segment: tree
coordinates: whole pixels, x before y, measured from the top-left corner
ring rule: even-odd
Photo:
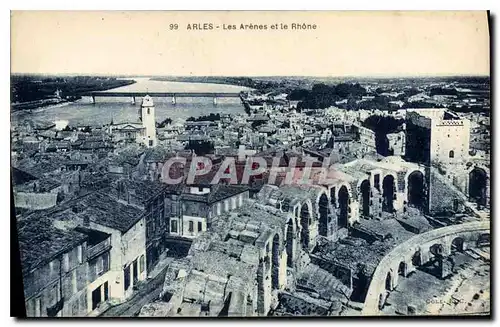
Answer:
[[[193,150],[196,154],[200,156],[212,153],[214,152],[214,146],[212,142],[208,141],[191,141],[191,139],[187,145],[186,145],[185,149],[189,150]]]
[[[172,123],[172,119],[168,118],[166,118],[166,119],[159,123],[157,127],[160,128],[162,128],[166,126],[166,125],[170,125]]]

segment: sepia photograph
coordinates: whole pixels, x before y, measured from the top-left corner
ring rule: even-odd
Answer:
[[[262,317],[279,319],[305,317],[342,318],[367,318],[470,317],[491,319],[491,141],[490,40],[493,19],[487,11],[16,11],[10,11],[10,105],[11,301],[15,298],[17,318],[165,318]]]

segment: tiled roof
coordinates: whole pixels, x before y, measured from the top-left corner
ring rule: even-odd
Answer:
[[[51,219],[41,214],[37,214],[17,222],[19,245],[23,275],[29,272],[38,266],[46,264],[61,253],[67,252],[86,240],[87,236],[72,230],[62,230],[53,226]]]

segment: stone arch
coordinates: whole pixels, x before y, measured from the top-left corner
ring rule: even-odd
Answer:
[[[463,252],[464,250],[464,239],[461,237],[456,237],[452,240],[451,245],[451,252]]]
[[[396,197],[396,181],[397,179],[391,174],[389,174],[384,177],[382,184],[382,188],[383,200],[382,210],[385,211],[392,213],[394,210],[394,201]]]
[[[347,228],[348,226],[348,222],[349,206],[350,198],[348,189],[344,184],[339,190],[338,196],[339,210],[337,220],[337,228]]]
[[[413,206],[419,209],[423,209],[425,204],[425,181],[424,174],[419,170],[415,170],[408,175],[407,183],[408,189],[408,195],[407,199],[408,205]]]
[[[487,195],[488,197],[487,191],[488,175],[485,169],[475,166],[469,173],[468,195],[470,200],[475,202],[480,206],[487,206]]]
[[[371,187],[370,182],[367,178],[361,182],[360,187],[360,194],[361,212],[364,217],[369,217],[370,215],[370,199]]]
[[[280,238],[278,234],[275,234],[273,238],[272,245],[272,259],[271,257],[272,268],[271,272],[272,286],[273,289],[279,289],[279,283],[280,261]]]
[[[296,228],[295,221],[294,217],[290,217],[287,222],[286,227],[286,244],[287,262],[287,266],[289,267],[293,267],[294,254],[294,240],[296,233]]]
[[[299,215],[300,215],[301,237],[301,244],[304,249],[304,250],[308,250],[310,242],[309,235],[309,226],[311,222],[312,216],[312,207],[311,203],[308,201],[302,204]]]
[[[401,262],[405,262],[412,272],[415,268],[410,266],[410,259],[413,253],[413,260],[414,266],[419,266],[421,262],[428,262],[430,254],[430,247],[435,244],[448,246],[444,251],[448,251],[450,242],[454,238],[459,236],[469,243],[478,240],[478,235],[483,234],[485,238],[489,235],[490,222],[483,220],[447,226],[416,235],[399,245],[383,257],[372,275],[370,284],[367,291],[362,312],[363,315],[378,315],[383,305],[382,301],[386,299],[389,292],[385,290],[385,286],[387,279],[388,271],[391,273],[392,283],[388,288],[393,288],[398,284],[399,276],[395,274],[395,269]],[[451,271],[455,263],[451,261]],[[425,267],[426,271],[432,267]]]

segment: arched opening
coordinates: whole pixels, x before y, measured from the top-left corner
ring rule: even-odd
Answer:
[[[449,152],[449,158],[454,158],[454,152],[455,151],[451,150]]]
[[[476,167],[469,173],[469,196],[470,200],[476,203],[480,206],[486,206],[486,201],[487,195],[486,191],[487,185],[487,175],[484,169]]]
[[[418,171],[414,171],[409,175],[408,180],[408,204],[415,207],[419,209],[423,209],[424,205],[424,176],[422,172]]]
[[[444,254],[444,248],[442,244],[436,243],[429,248],[430,253],[433,255],[434,259],[442,258]]]
[[[328,236],[328,205],[329,205],[327,196],[323,193],[320,197],[318,204],[319,208],[319,234],[322,236]]]
[[[451,246],[451,251],[452,253],[457,252],[463,252],[464,248],[464,241],[462,238],[458,237],[454,239],[453,240]]]
[[[286,243],[287,261],[287,266],[289,267],[293,267],[293,261],[294,255],[293,251],[294,233],[295,235],[294,229],[293,218],[290,218],[287,223]]]
[[[365,218],[370,216],[370,182],[367,180],[365,180],[361,183],[360,188],[361,194],[362,210],[362,214]]]
[[[279,255],[279,238],[278,234],[275,234],[272,245],[272,285],[273,289],[278,289],[279,287],[279,270],[280,272],[279,265],[280,260]]]
[[[481,247],[490,246],[490,234],[488,233],[484,233],[479,236],[477,243],[477,247]]]
[[[301,243],[304,250],[308,250],[309,244],[309,231],[310,217],[310,213],[308,205],[304,203],[301,208],[300,213],[300,223],[302,228],[301,229]]]
[[[406,277],[407,273],[407,267],[406,263],[402,261],[403,262],[400,262],[398,269],[398,274],[401,276]]]
[[[385,284],[385,288],[387,291],[391,291],[392,289],[392,281],[391,274],[392,273],[388,272],[386,277]]]
[[[339,191],[338,199],[339,201],[339,214],[337,220],[337,225],[339,229],[342,228],[347,228],[348,224],[348,218],[349,198],[349,194],[346,186],[342,186]]]
[[[421,266],[422,264],[421,253],[422,252],[418,251],[417,252],[416,251],[412,257],[412,265],[416,267]]]
[[[388,175],[384,177],[383,182],[383,203],[382,207],[383,211],[390,212],[391,214],[394,210],[393,202],[395,197],[395,180],[393,176],[392,175]]]
[[[288,198],[287,198],[283,200],[281,204],[281,208],[282,212],[288,212],[290,209],[290,204],[291,200]]]

